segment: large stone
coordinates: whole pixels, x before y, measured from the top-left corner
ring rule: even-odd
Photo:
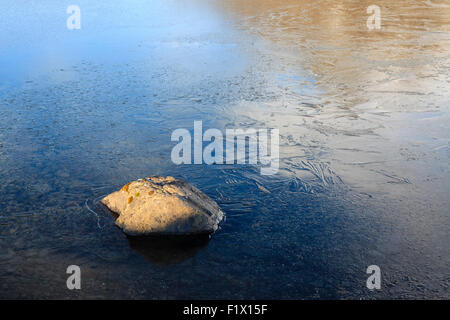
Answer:
[[[153,176],[131,182],[122,187],[119,191],[113,192],[100,201],[119,216],[116,221],[116,225],[122,229],[126,234],[134,236],[159,234],[164,235],[186,235],[212,233],[217,230],[218,226],[224,215],[217,204],[202,192],[187,182],[170,177]]]

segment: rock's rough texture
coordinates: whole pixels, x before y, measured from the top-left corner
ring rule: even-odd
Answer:
[[[159,234],[176,235],[186,235],[206,233],[211,233],[217,230],[218,226],[224,215],[217,204],[198,189],[186,182],[172,177],[153,176],[128,183],[121,190],[111,193],[100,201],[119,216],[116,221],[116,225],[123,229],[126,234],[135,236]]]

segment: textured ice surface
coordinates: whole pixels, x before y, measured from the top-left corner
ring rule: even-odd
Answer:
[[[121,4],[108,1],[77,1],[82,13],[82,30],[66,30],[66,7],[58,1],[15,1],[1,6],[0,19],[0,298],[65,297],[160,298],[449,298],[449,167],[450,46],[449,5],[444,1],[376,1],[381,8],[382,30],[368,31],[366,26],[368,1],[271,1],[267,0],[239,1],[128,1]],[[100,198],[132,180],[151,174],[171,175],[192,182],[220,205],[228,218],[211,242],[194,246],[190,249],[129,242],[114,224],[114,219],[97,204]],[[171,132],[177,128],[193,129],[193,120],[203,120],[203,128],[271,127],[280,129],[280,172],[265,178],[252,166],[175,166],[170,162]],[[67,265],[81,265],[83,290],[71,293],[65,287]],[[367,265],[378,264],[382,272],[382,291],[370,292],[365,287]]]

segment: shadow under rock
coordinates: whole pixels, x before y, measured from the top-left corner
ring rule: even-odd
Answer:
[[[147,259],[153,264],[163,266],[180,263],[194,256],[201,250],[207,247],[210,239],[210,236],[206,234],[201,235],[183,236],[165,236],[167,235],[134,237],[126,236],[129,242],[130,248],[134,250]]]

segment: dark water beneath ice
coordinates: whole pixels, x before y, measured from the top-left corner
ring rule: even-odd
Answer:
[[[382,16],[382,30],[368,32],[366,25],[368,1],[192,1],[129,1],[125,3],[78,1],[82,18],[81,30],[66,30],[66,6],[58,1],[26,1],[0,2],[0,298],[265,298],[274,299],[325,298],[450,298],[449,124],[450,86],[450,5],[444,1],[378,1]],[[208,241],[177,245],[164,243],[131,241],[114,225],[114,219],[98,205],[98,198],[135,179],[153,174],[170,175],[187,180],[218,202],[228,216],[219,231]],[[203,128],[280,128],[280,171],[274,176],[260,176],[258,167],[242,166],[174,165],[170,160],[172,130],[179,128],[192,129],[194,120],[203,120]],[[376,263],[382,270],[382,289],[373,293],[366,288],[366,267]],[[82,289],[74,292],[66,289],[66,266],[76,264],[82,269]]]

